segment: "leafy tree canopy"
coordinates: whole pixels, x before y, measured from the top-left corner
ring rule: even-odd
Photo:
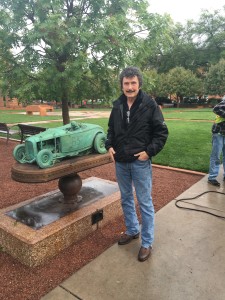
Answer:
[[[2,47],[0,54],[1,60],[4,64],[5,76],[16,78],[17,83],[11,88],[20,96],[26,96],[31,86],[21,88],[21,84],[28,85],[31,80],[33,85],[40,86],[44,91],[47,86],[53,90],[62,103],[64,124],[69,122],[68,101],[71,96],[70,92],[74,94],[74,87],[78,87],[80,83],[89,71],[100,79],[105,78],[114,71],[115,73],[128,62],[132,52],[138,44],[137,37],[142,32],[147,32],[154,23],[154,16],[147,13],[147,2],[143,0],[133,0],[129,1],[123,0],[112,1],[94,0],[53,0],[49,1],[43,0],[0,0],[0,39]],[[9,80],[12,85],[14,81]]]
[[[183,67],[177,67],[173,69],[171,69],[168,73],[167,72],[165,85],[168,84],[167,88],[169,92],[169,94],[176,94],[180,99],[182,101],[184,96],[189,96],[195,94],[201,94],[202,92],[202,85],[201,81],[192,71],[184,69]]]
[[[221,95],[221,96],[225,95],[225,59],[221,59],[218,63],[214,65],[209,68],[209,71],[206,77],[205,82],[206,93],[213,95]]]

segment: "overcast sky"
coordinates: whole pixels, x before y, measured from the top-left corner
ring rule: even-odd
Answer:
[[[185,23],[187,19],[192,19],[197,20],[201,13],[202,8],[203,9],[208,9],[209,11],[213,11],[216,9],[222,9],[222,8],[225,4],[225,0],[195,0],[194,2],[190,0],[183,1],[181,0],[172,0],[168,1],[164,0],[149,0],[150,6],[150,12],[155,13],[163,14],[166,13],[170,14],[172,18],[175,22],[180,22],[184,24]]]

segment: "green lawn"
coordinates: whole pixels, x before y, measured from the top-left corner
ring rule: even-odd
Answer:
[[[163,113],[169,130],[169,135],[168,140],[163,150],[155,157],[153,157],[152,162],[156,164],[192,170],[208,173],[209,159],[211,149],[211,130],[212,122],[215,116],[212,112],[212,109],[201,109],[197,110],[183,109],[163,109]],[[57,127],[62,125],[62,121],[56,122],[51,122],[52,119],[56,120],[61,118],[61,116],[56,116],[52,117],[48,116],[44,117],[37,116],[17,115],[10,111],[0,111],[0,122],[15,123],[32,121],[41,122],[34,125],[48,127]],[[100,118],[96,119],[85,119],[77,121],[82,122],[98,124],[104,128],[105,132],[107,131],[108,118]],[[41,124],[43,120],[48,120],[50,123]]]
[[[193,110],[187,109],[173,109],[169,108],[171,109],[163,109],[162,111],[164,115],[165,119],[174,119],[193,120],[212,120],[215,118],[215,114],[213,113],[211,108],[197,109],[191,109]]]
[[[166,121],[169,131],[169,135],[168,140],[164,148],[157,156],[153,158],[153,163],[168,166],[198,171],[203,172],[208,172],[209,160],[211,149],[211,128],[212,124],[208,122],[184,122],[180,121]]]
[[[9,124],[13,124],[29,122],[34,122],[55,120],[59,119],[58,120],[62,119],[62,117],[61,115],[57,116],[48,116],[32,115],[32,116],[24,114],[25,110],[24,109],[22,110],[0,110],[0,122]],[[61,110],[55,110],[53,111],[57,111],[61,113]]]

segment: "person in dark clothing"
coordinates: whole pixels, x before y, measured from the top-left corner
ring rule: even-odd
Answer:
[[[212,127],[212,149],[210,157],[209,174],[208,179],[208,183],[209,183],[215,186],[220,186],[220,184],[216,179],[219,174],[220,164],[220,157],[222,152],[223,174],[223,179],[225,182],[225,95],[224,95],[221,102],[214,107],[213,111],[216,115],[215,121]]]
[[[142,82],[142,76],[138,68],[134,67],[127,67],[120,73],[120,83],[123,94],[113,103],[113,107],[109,119],[107,137],[105,145],[113,161],[115,161],[117,179],[121,194],[121,200],[126,228],[126,232],[121,234],[118,244],[122,245],[126,244],[139,237],[140,231],[135,205],[133,191],[134,186],[140,209],[142,222],[141,231],[141,247],[138,254],[138,260],[143,261],[147,260],[151,254],[152,246],[154,238],[154,208],[151,195],[152,187],[152,177],[151,158],[162,150],[166,142],[168,135],[168,130],[163,117],[161,110],[155,101],[149,96],[141,90]]]

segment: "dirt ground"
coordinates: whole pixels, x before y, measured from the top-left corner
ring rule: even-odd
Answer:
[[[81,241],[69,247],[43,265],[34,268],[30,268],[23,265],[4,252],[0,244],[0,276],[1,280],[0,289],[0,299],[3,300],[38,300],[79,269],[99,255],[116,242],[121,232],[125,229],[122,217],[119,217],[104,227],[99,229]],[[11,168],[14,163],[12,152],[17,143],[10,141],[7,145],[4,139],[0,139],[0,171],[1,185],[0,208],[4,208],[9,206],[51,191],[58,188],[58,180],[39,184],[28,184],[16,182],[11,179]],[[202,178],[202,175],[198,175],[171,170],[153,167],[153,193],[152,193],[155,210],[157,211],[180,194]],[[114,164],[112,163],[106,165],[88,170],[79,174],[83,179],[91,176],[116,181],[115,175]]]

